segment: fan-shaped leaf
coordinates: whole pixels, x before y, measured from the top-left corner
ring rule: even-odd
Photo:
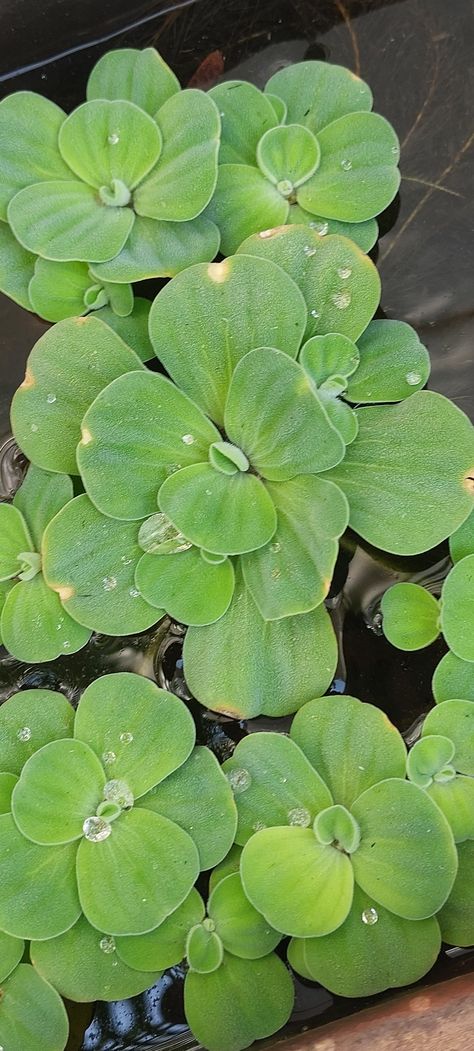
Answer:
[[[386,637],[392,644],[400,649],[409,651],[421,649],[429,645],[438,637],[440,630],[440,604],[432,594],[419,585],[411,583],[399,583],[389,588],[383,596],[381,606],[383,617],[383,630]]]

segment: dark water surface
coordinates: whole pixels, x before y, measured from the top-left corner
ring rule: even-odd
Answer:
[[[282,65],[309,57],[345,64],[369,81],[374,93],[374,106],[394,124],[402,144],[400,195],[381,220],[382,236],[374,255],[382,277],[382,315],[410,322],[427,345],[432,359],[431,387],[449,396],[474,420],[474,193],[474,133],[472,125],[474,16],[473,0],[258,0],[192,0],[182,3],[123,0],[43,0],[3,0],[0,39],[0,96],[21,88],[42,92],[69,110],[84,99],[88,71],[100,55],[111,46],[156,46],[186,85],[198,70],[197,86],[207,87],[213,76],[242,77],[261,85]],[[329,605],[341,637],[343,654],[332,692],[345,691],[383,708],[408,739],[416,732],[417,720],[432,705],[431,675],[445,649],[441,640],[422,652],[406,654],[395,651],[380,634],[379,601],[389,582],[408,578],[426,583],[436,594],[448,566],[446,545],[418,559],[394,559],[365,551],[349,535],[341,553]],[[180,659],[182,629],[165,622],[159,629],[124,641],[95,637],[83,652],[38,668],[0,657],[0,699],[21,687],[43,686],[64,691],[74,703],[89,682],[108,671],[129,670],[152,676],[188,700]],[[183,1049],[195,1046],[185,1024],[182,1003],[183,972],[177,967],[147,993],[121,1004],[72,1007],[70,1051],[131,1051],[138,1048]],[[0,441],[9,434],[8,412],[11,395],[23,377],[26,356],[47,325],[0,295]],[[287,1032],[294,1033],[390,997],[392,993],[357,1001],[334,997],[318,986],[297,982],[297,1005]],[[200,739],[224,759],[242,734],[273,725],[272,720],[255,720],[247,726],[216,717],[190,700]],[[419,985],[473,968],[474,951],[445,950],[433,970]],[[9,498],[22,465],[9,444],[0,453],[0,497]]]

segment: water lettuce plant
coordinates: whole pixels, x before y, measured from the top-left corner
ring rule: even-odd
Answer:
[[[234,838],[236,815],[231,790],[214,757],[200,758],[205,749],[194,751],[195,733],[193,719],[183,703],[145,678],[129,673],[114,673],[95,681],[84,691],[75,714],[61,695],[47,692],[45,712],[36,690],[14,696],[0,708],[0,768],[9,783],[11,803],[5,802],[0,820],[2,832],[0,910],[0,929],[16,937],[43,940],[63,934],[77,923],[82,912],[92,926],[109,936],[140,934],[157,926],[186,899],[202,866],[217,864],[226,854]],[[208,814],[219,811],[219,822],[206,823],[201,817],[210,797],[213,802]],[[70,722],[66,737],[62,727]],[[192,769],[180,769],[189,761]]]
[[[215,104],[208,94],[194,89],[181,91],[175,76],[152,48],[141,52],[126,49],[103,56],[92,72],[88,87],[88,100],[68,115],[48,99],[28,91],[7,96],[0,104],[0,217],[11,229],[2,233],[2,290],[50,321],[96,308],[99,303],[111,302],[118,313],[126,313],[133,301],[129,282],[155,276],[169,276],[191,263],[214,258],[220,244],[216,225],[201,215],[215,188],[221,119]]]
[[[234,253],[249,234],[293,222],[306,223],[320,233],[347,233],[367,251],[377,239],[377,224],[374,219],[390,202],[397,192],[400,178],[398,170],[399,146],[395,132],[385,119],[371,112],[372,95],[368,86],[350,71],[340,66],[316,61],[305,61],[279,70],[267,83],[263,92],[246,81],[228,80],[209,91],[220,112],[222,125],[217,186],[206,213],[218,225],[221,235],[221,249],[226,256]]]
[[[250,901],[275,929],[292,937],[288,958],[297,971],[344,996],[359,996],[418,979],[432,966],[442,942],[435,917],[452,891],[457,869],[457,854],[449,823],[433,800],[418,786],[405,780],[406,748],[400,735],[379,710],[350,697],[316,699],[301,708],[293,720],[289,738],[273,733],[255,733],[242,740],[224,767],[235,794],[239,815],[236,841],[243,845],[240,866],[243,887]]]
[[[25,947],[25,941],[0,932],[0,1034],[1,1046],[14,1051],[63,1051],[68,1039],[69,1027],[68,1018],[63,1002],[56,991],[30,964],[21,962]]]
[[[410,780],[425,790],[444,813],[451,826],[456,844],[474,838],[474,708],[471,702],[452,699],[438,705],[426,716],[422,728],[422,735],[409,752],[407,763],[407,774]]]

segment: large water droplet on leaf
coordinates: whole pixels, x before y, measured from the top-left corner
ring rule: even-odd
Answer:
[[[227,776],[234,794],[240,794],[250,787],[252,779],[248,770],[243,768],[230,771]]]
[[[102,818],[97,816],[92,816],[84,820],[83,827],[83,832],[86,839],[94,843],[103,841],[108,838],[112,830],[110,823]]]
[[[378,914],[376,909],[372,907],[365,909],[362,913],[362,922],[367,925],[374,925],[378,920]]]

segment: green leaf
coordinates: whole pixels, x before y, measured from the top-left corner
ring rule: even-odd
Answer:
[[[236,554],[254,549],[265,544],[271,539],[276,527],[276,512],[270,497],[261,480],[254,474],[239,471],[231,476],[221,473],[209,464],[195,463],[171,475],[161,486],[158,497],[159,506],[172,522],[193,544],[217,554]]]
[[[242,885],[240,874],[236,872],[229,875],[220,881],[211,894],[208,904],[208,915],[215,925],[217,933],[226,951],[244,959],[256,959],[265,956],[277,946],[281,939],[281,935],[269,927],[261,914],[256,911],[246,897]]]
[[[174,823],[159,815],[143,809],[135,809],[122,815],[113,823],[110,835],[102,842],[81,841],[77,854],[77,879],[82,909],[89,922],[100,931],[113,935],[141,934],[156,927],[185,900],[196,879],[199,869],[197,849],[188,835]]]
[[[58,594],[64,608],[73,619],[91,629],[109,635],[119,636],[143,631],[159,620],[164,611],[151,608],[135,584],[135,570],[142,553],[137,540],[137,524],[119,521],[103,516],[94,506],[86,495],[80,495],[68,503],[50,524],[44,536],[43,549],[43,571],[49,587]]]
[[[19,192],[12,200],[8,208],[8,220],[16,237],[24,247],[45,258],[60,261],[76,260],[90,262],[102,262],[115,256],[123,247],[133,226],[134,213],[130,207],[110,207],[100,201],[94,188],[76,180],[46,181],[29,186]]]
[[[91,71],[87,85],[87,99],[128,99],[153,117],[168,98],[180,90],[179,82],[175,75],[156,50],[150,47],[142,50],[127,48],[110,51],[102,55]]]
[[[237,251],[246,255],[260,256],[277,264],[294,280],[304,297],[308,310],[305,338],[330,333],[340,333],[355,342],[366,328],[378,306],[380,295],[380,280],[373,262],[349,240],[339,236],[322,237],[315,231],[299,224],[266,231],[262,234],[247,239]]]
[[[359,431],[357,438],[347,449],[344,461],[326,475],[340,486],[350,502],[350,526],[372,545],[397,554],[416,554],[434,547],[462,523],[472,508],[474,463],[474,430],[469,420],[453,403],[437,393],[421,391],[398,405],[369,407],[358,411]]]
[[[311,825],[317,813],[333,803],[332,796],[319,775],[293,741],[279,734],[257,732],[245,737],[240,741],[231,758],[225,761],[223,768],[235,795],[238,813],[237,842],[242,845],[257,831],[265,827],[292,825],[307,827]]]
[[[14,498],[14,506],[22,513],[30,531],[36,551],[40,550],[45,529],[51,520],[73,496],[73,488],[71,479],[65,474],[55,474],[44,471],[35,465],[31,464],[23,481]]]
[[[11,504],[0,503],[0,525],[2,541],[0,552],[0,580],[6,580],[16,577],[21,569],[19,555],[24,551],[30,551],[33,547],[33,542],[29,535],[26,523],[20,510]]]
[[[113,329],[117,334],[135,353],[142,362],[150,361],[154,355],[148,332],[148,320],[150,309],[150,301],[136,296],[131,313],[124,317],[118,316],[110,306],[102,307],[95,316]]]
[[[135,577],[137,586],[144,599],[154,607],[162,607],[176,620],[186,624],[204,624],[211,623],[220,618],[226,611],[230,603],[234,588],[234,573],[232,563],[227,559],[217,564],[211,564],[202,557],[199,549],[194,547],[178,555],[162,556],[151,554],[144,554],[138,564]]]
[[[470,700],[464,700],[450,699],[438,705],[427,714],[422,727],[422,735],[440,734],[450,738],[455,747],[454,766],[458,772],[474,777],[474,709]]]
[[[426,647],[437,639],[440,631],[440,605],[436,598],[423,587],[412,583],[398,583],[391,587],[384,593],[381,604],[381,609],[383,616],[383,630],[386,637],[391,644],[402,650],[413,651]]]
[[[386,778],[403,778],[405,774],[406,748],[400,734],[380,709],[348,696],[322,697],[309,702],[296,714],[291,727],[291,738],[299,747],[324,781],[336,802],[347,807],[366,789]]]
[[[338,540],[347,526],[349,512],[346,499],[338,488],[315,476],[302,475],[282,483],[267,483],[267,487],[277,512],[277,529],[270,543],[256,551],[242,556],[242,564],[245,581],[263,618],[271,620],[309,611],[321,603],[328,593],[338,552]]]
[[[395,198],[400,182],[400,174],[397,167],[399,156],[399,143],[393,128],[384,118],[377,114],[359,112],[342,116],[317,133],[321,154],[321,161],[317,172],[297,190],[297,201],[306,210],[348,222],[362,222],[377,216]]]
[[[106,766],[114,778],[123,779],[130,787],[135,798],[142,796],[151,788],[183,764],[192,751],[195,738],[194,722],[187,708],[178,698],[159,688],[150,679],[131,673],[122,672],[104,676],[89,685],[83,693],[76,713],[74,736],[87,743]]]
[[[101,800],[106,778],[101,764],[90,748],[80,740],[54,740],[45,745],[25,763],[13,795],[12,808],[14,819],[21,833],[35,843],[46,846],[61,845],[80,838],[83,834],[83,823],[89,815],[94,814]]]
[[[152,169],[160,156],[162,145],[161,135],[154,119],[130,101],[96,99],[84,103],[75,109],[62,124],[59,134],[58,145],[63,158],[76,176],[96,189],[113,186],[114,180],[122,181],[130,192]]]
[[[214,755],[207,748],[199,746],[195,748],[185,763],[143,797],[139,804],[175,822],[189,834],[198,848],[201,870],[210,869],[225,858],[233,843],[237,824],[237,811],[230,786]]]
[[[352,858],[355,879],[359,886],[377,902],[404,919],[420,920],[435,914],[445,902],[451,890],[457,870],[457,854],[449,824],[437,806],[422,789],[407,781],[391,778],[369,788],[352,804],[352,813],[361,828],[361,845]]]
[[[306,181],[317,169],[320,159],[320,151],[317,139],[308,128],[295,123],[270,129],[260,139],[257,149],[257,163],[262,172],[284,197],[289,197],[297,186]]]
[[[14,694],[0,706],[0,770],[19,775],[24,764],[33,753],[52,740],[72,737],[74,710],[68,700],[62,694],[42,689],[29,689]]]
[[[29,965],[21,963],[6,982],[2,984],[2,1003],[0,1015],[0,1040],[9,1051],[63,1051],[68,1040],[69,1025],[66,1010],[59,994]]]
[[[371,403],[399,401],[410,396],[425,385],[430,373],[429,353],[419,340],[415,330],[403,322],[390,320],[377,320],[371,322],[358,341],[358,350],[360,357],[360,364],[349,381],[346,397],[350,401],[356,403]]]
[[[14,774],[6,772],[0,772],[0,814],[7,814],[11,812],[11,800],[13,791],[18,779]]]
[[[217,160],[220,138],[220,120],[216,105],[207,93],[193,89],[187,89],[171,96],[160,109],[156,117],[157,124],[162,134],[163,148],[158,165],[140,185],[134,195],[134,208],[139,215],[155,219],[180,222],[193,219],[201,213],[208,203],[214,191],[217,174]]]
[[[155,929],[143,935],[116,938],[117,956],[129,967],[149,972],[174,966],[184,960],[187,935],[193,926],[201,922],[205,915],[205,906],[197,890],[192,889],[182,904]]]
[[[433,695],[437,704],[441,703],[452,698],[464,698],[470,701],[474,701],[474,662],[468,662],[461,659],[449,651],[442,659],[435,670],[432,682]]]
[[[287,107],[285,102],[277,96],[270,93],[266,93],[266,96],[271,103],[272,107],[277,118],[279,124],[284,124],[287,116]]]
[[[209,892],[211,893],[222,879],[233,873],[239,873],[240,869],[241,847],[234,843],[230,850],[222,862],[211,871],[209,879]]]
[[[206,215],[218,226],[221,237],[221,251],[227,257],[237,251],[244,240],[251,235],[286,223],[289,209],[288,201],[268,180],[256,167],[244,164],[222,164],[219,168],[214,195],[206,210]]]
[[[224,951],[222,943],[219,937],[212,928],[212,921],[204,920],[202,924],[197,925],[191,929],[188,935],[186,946],[186,956],[190,971],[206,974],[213,972],[219,968],[223,960]]]
[[[413,983],[426,974],[436,961],[442,943],[438,923],[433,917],[415,923],[394,915],[376,903],[356,886],[350,913],[338,930],[323,938],[306,939],[296,944],[301,946],[305,968],[309,979],[320,983],[332,993],[345,997],[369,997],[388,988],[396,988]],[[290,963],[293,953],[289,952]]]
[[[30,944],[30,954],[32,963],[41,976],[51,983],[63,996],[78,1002],[85,1002],[97,1000],[114,1001],[137,995],[152,985],[161,975],[160,969],[154,973],[129,968],[116,951],[115,940],[109,936],[104,936],[89,924],[85,917],[81,916],[77,923],[68,931],[56,938]]]
[[[455,564],[460,561],[465,557],[474,553],[474,512],[473,510],[464,522],[449,538],[449,546],[452,560]]]
[[[351,444],[356,438],[358,431],[358,422],[356,414],[345,402],[340,400],[336,393],[339,379],[335,377],[327,383],[330,384],[335,383],[335,390],[321,388],[318,392],[319,397],[325,409],[327,415],[331,423],[339,433],[345,445]],[[341,382],[344,378],[340,377]]]
[[[185,981],[184,997],[186,1019],[196,1039],[210,1051],[241,1051],[255,1040],[272,1035],[282,1027],[290,1016],[294,999],[293,984],[287,968],[274,953],[258,961],[241,960],[225,952],[222,965],[211,974],[187,973]]]
[[[330,846],[318,842],[312,828],[290,827],[276,827],[261,830],[249,839],[242,852],[241,875],[245,893],[256,909],[263,914],[270,925],[283,934],[299,937],[321,936],[335,930],[345,919],[351,906],[354,880],[350,858],[346,854]]]
[[[45,180],[69,178],[70,174],[60,155],[57,144],[58,133],[65,116],[64,112],[51,101],[34,92],[22,91],[7,96],[0,104],[0,155],[2,159],[0,177],[0,219],[7,220],[7,204],[22,187]]]
[[[407,759],[407,775],[411,781],[423,788],[427,789],[431,784],[438,773],[446,773],[445,768],[451,764],[455,750],[453,742],[445,736],[432,734],[418,739],[409,751]],[[454,767],[452,769],[454,776]]]
[[[474,614],[474,555],[470,555],[455,564],[445,580],[441,595],[441,614],[440,621],[443,634],[450,649],[455,655],[463,660],[474,661],[474,640],[472,630]]]
[[[171,277],[190,266],[197,263],[214,259],[219,249],[219,233],[216,226],[202,215],[186,222],[166,222],[140,216],[136,216],[133,228],[125,245],[119,254],[107,262],[94,265],[94,272],[99,279],[113,282],[122,281],[136,281],[156,277]]]
[[[297,204],[291,204],[286,224],[303,224],[310,227],[321,237],[328,235],[340,235],[350,239],[366,254],[376,244],[378,237],[378,223],[374,218],[362,223],[346,223],[333,219],[329,219],[306,211]]]
[[[75,843],[57,847],[45,847],[32,843],[19,832],[10,814],[0,816],[0,828],[2,847],[0,858],[0,924],[2,929],[15,936],[30,939],[48,939],[65,931],[77,921],[81,911],[76,889],[75,868],[77,847]]]
[[[0,981],[3,985],[4,980],[10,975],[22,958],[25,946],[23,940],[15,938],[10,935],[0,932]]]
[[[18,659],[27,663],[50,661],[61,655],[75,653],[89,641],[91,632],[78,624],[65,612],[58,597],[46,584],[43,576],[40,572],[33,579],[18,582],[8,594],[2,610],[0,631],[3,643],[10,653]]]
[[[85,301],[85,295],[87,291],[94,282],[89,275],[89,269],[86,263],[75,262],[63,263],[37,258],[29,286],[29,294],[31,305],[36,313],[47,320],[56,322],[69,317],[82,315],[88,310]]]
[[[457,844],[469,839],[474,839],[474,781],[472,777],[459,775],[448,781],[439,782],[435,780],[426,790],[431,799],[436,803],[445,816],[451,828],[454,839]]]
[[[220,113],[222,126],[219,159],[220,165],[232,163],[236,164],[255,165],[258,144],[264,133],[277,125],[278,121],[273,105],[273,101],[269,99],[254,85],[245,81],[229,80],[217,85],[208,92],[215,102]]]
[[[29,356],[25,380],[14,395],[11,412],[12,426],[16,440],[30,460],[48,470],[77,474],[76,448],[80,435],[80,425],[85,412],[98,393],[114,379],[126,372],[142,369],[142,365],[138,357],[107,324],[95,317],[69,319],[60,322],[42,336]]]
[[[140,519],[156,511],[157,494],[168,473],[207,460],[209,445],[220,438],[219,432],[190,399],[163,376],[145,372],[120,376],[98,395],[83,419],[82,438],[77,450],[77,461],[87,493],[94,504],[104,514],[124,520]],[[130,404],[139,405],[139,413],[130,414]],[[129,485],[133,476],[134,486]]]
[[[30,310],[32,305],[30,300],[29,289],[30,282],[34,272],[35,264],[35,256],[20,245],[5,222],[0,222],[0,291],[6,295],[25,309]],[[1,186],[0,188],[0,202],[1,200]]]
[[[278,482],[293,478],[297,475],[322,471],[340,462],[344,455],[344,445],[338,433],[330,423],[312,384],[301,366],[286,354],[270,348],[260,348],[248,353],[236,366],[231,382],[225,409],[225,429],[230,439],[246,453],[253,468],[266,479]]]
[[[311,698],[325,692],[332,679],[337,665],[337,644],[329,616],[323,605],[306,614],[265,623],[256,607],[239,570],[236,574],[236,585],[232,602],[225,616],[211,626],[189,628],[184,643],[184,663],[186,679],[193,694],[201,704],[238,719],[252,718],[261,713],[277,717],[291,713]]]
[[[299,355],[299,361],[316,386],[320,386],[335,376],[339,376],[346,380],[358,369],[360,358],[357,346],[345,336],[338,333],[329,333],[321,336],[314,336],[305,343]]]
[[[132,286],[128,284],[111,284],[104,282],[104,290],[106,294],[114,312],[120,316],[126,317],[130,315],[133,309],[134,303],[134,298]]]
[[[162,290],[153,303],[150,314],[150,336],[157,356],[175,382],[219,425],[223,424],[226,398],[234,369],[247,352],[258,346],[273,346],[294,358],[298,352],[306,321],[306,310],[303,298],[292,280],[271,262],[237,256],[217,264],[197,265],[177,277]]]
[[[474,839],[458,845],[459,869],[452,890],[447,902],[441,910],[437,917],[441,930],[443,941],[449,944],[459,946],[471,946],[474,941],[474,900],[472,875],[474,863]]]
[[[372,94],[369,86],[351,71],[339,65],[318,61],[304,61],[287,66],[277,71],[266,84],[265,93],[272,92],[284,101],[288,109],[287,122],[303,123],[316,133],[333,121],[348,113],[370,110],[372,106]]]

